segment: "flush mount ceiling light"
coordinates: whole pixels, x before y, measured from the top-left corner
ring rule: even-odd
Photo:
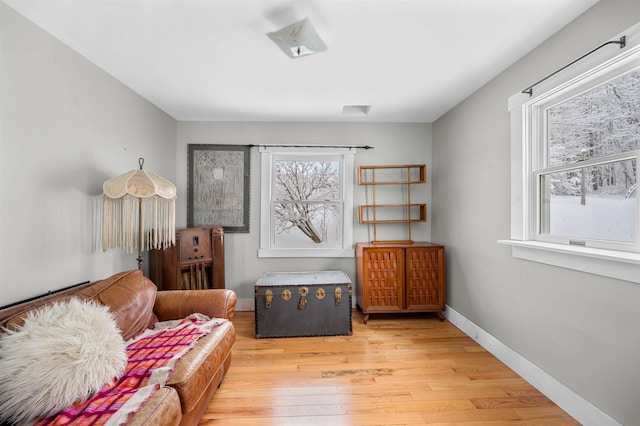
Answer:
[[[316,32],[308,18],[302,20],[287,26],[277,31],[268,33],[267,36],[273,40],[289,57],[296,58],[321,52],[326,50],[327,46]]]

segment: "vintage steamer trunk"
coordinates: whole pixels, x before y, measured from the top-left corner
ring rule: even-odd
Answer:
[[[347,274],[341,271],[315,271],[308,272],[266,273],[255,283],[255,318],[256,338],[317,336],[352,335],[352,318],[351,314],[352,284]]]

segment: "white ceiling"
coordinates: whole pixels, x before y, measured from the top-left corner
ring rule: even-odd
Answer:
[[[2,0],[98,66],[178,120],[235,121],[432,122],[594,4],[597,0],[319,0],[312,1],[243,0]],[[307,16],[329,48],[326,52],[294,59],[288,57],[264,34],[279,29]],[[347,114],[341,113],[345,105],[365,105],[371,107],[368,114]]]

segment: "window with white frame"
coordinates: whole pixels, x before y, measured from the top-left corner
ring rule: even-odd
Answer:
[[[615,66],[603,72],[596,82],[578,81],[565,90],[528,105],[532,119],[531,126],[537,127],[531,142],[533,150],[531,184],[535,194],[535,239],[559,243],[639,252],[638,235],[638,198],[636,194],[640,145],[640,63],[630,70],[625,66]]]
[[[638,168],[640,156],[640,26],[636,25],[627,32],[627,47],[623,53],[610,51],[604,57],[589,59],[572,75],[565,77],[564,82],[555,77],[538,89],[535,98],[520,93],[510,98],[512,153],[512,217],[511,240],[499,241],[513,246],[512,253],[517,257],[632,281],[640,282],[640,205],[637,193]]]
[[[259,257],[353,257],[352,240],[353,210],[353,151],[348,148],[302,148],[262,147],[261,152],[262,175],[261,196],[261,239]]]

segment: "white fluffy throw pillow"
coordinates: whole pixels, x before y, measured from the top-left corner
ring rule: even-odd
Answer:
[[[23,327],[15,331],[6,330],[0,339],[0,421],[18,424],[28,423],[58,413],[77,401],[86,400],[113,379],[122,375],[127,364],[126,347],[112,314],[107,307],[96,303],[73,298],[66,301],[54,303],[28,313]]]

